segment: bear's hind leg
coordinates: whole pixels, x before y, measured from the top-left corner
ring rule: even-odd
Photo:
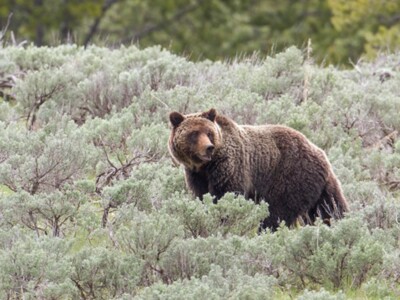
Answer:
[[[306,224],[313,225],[317,217],[321,219],[325,224],[330,225],[330,221],[332,218],[337,219],[342,217],[342,211],[338,207],[333,196],[328,193],[325,188],[322,192],[320,197],[314,207],[309,210],[307,214],[306,221],[305,219]]]
[[[297,219],[297,214],[292,211],[288,212],[284,213],[286,214],[275,212],[274,210],[270,210],[270,214],[269,217],[262,221],[259,228],[258,232],[260,233],[266,229],[270,229],[273,232],[277,230],[283,220],[285,223],[285,225],[289,227],[295,223]]]

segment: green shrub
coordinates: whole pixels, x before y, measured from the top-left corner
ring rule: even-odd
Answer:
[[[113,49],[91,46],[85,49],[74,45],[62,45],[58,47],[4,47],[0,49],[0,81],[8,83],[0,88],[0,203],[0,299],[88,299],[177,298],[254,299],[283,298],[314,299],[368,298],[391,299],[399,296],[400,178],[400,126],[398,112],[400,107],[398,53],[387,55],[374,62],[360,62],[349,70],[317,66],[298,49],[294,47],[270,57],[251,56],[229,61],[190,61],[157,46],[145,49],[134,46]],[[325,151],[342,186],[351,209],[344,220],[335,221],[330,228],[321,224],[290,229],[283,226],[276,232],[257,233],[259,222],[268,216],[266,203],[258,205],[229,193],[215,205],[208,194],[201,202],[187,192],[183,167],[174,166],[167,149],[169,130],[168,113],[175,110],[186,114],[212,108],[243,124],[283,124],[297,129]]]
[[[382,267],[384,248],[379,239],[369,232],[367,227],[360,218],[348,218],[336,224],[331,228],[323,225],[311,226],[307,226],[298,231],[290,231],[284,227],[280,232],[285,243],[284,254],[280,263],[286,269],[295,276],[291,277],[304,286],[310,283],[315,283],[332,288],[336,288],[349,285],[359,287],[369,276],[377,275]]]
[[[167,214],[176,216],[181,221],[184,226],[187,236],[196,237],[201,236],[205,237],[211,235],[219,234],[223,236],[230,234],[245,235],[257,232],[261,221],[265,219],[268,215],[267,203],[263,203],[256,205],[251,201],[246,200],[243,196],[239,196],[229,193],[220,199],[217,204],[213,204],[213,200],[210,195],[206,195],[201,203],[198,199],[194,200],[176,193],[173,198],[165,202],[164,207]]]
[[[322,288],[318,291],[313,291],[305,290],[303,294],[296,298],[298,300],[344,300],[346,299],[345,295],[341,292],[338,293],[334,295],[330,293]]]
[[[31,232],[27,234],[15,227],[11,233],[0,230],[0,262],[1,266],[0,279],[0,297],[3,299],[59,299],[63,297],[72,298],[77,296],[76,290],[69,278],[71,267],[67,259],[65,259],[70,247],[70,242],[57,238],[45,237],[35,238]]]
[[[108,299],[132,292],[135,288],[140,278],[140,274],[141,262],[135,256],[119,253],[114,250],[110,250],[104,247],[91,247],[82,249],[78,252],[70,256],[70,270],[69,279],[73,284],[79,298],[84,299]]]
[[[275,282],[274,278],[261,275],[250,276],[243,274],[240,270],[233,268],[225,273],[217,266],[212,266],[209,274],[190,280],[177,281],[170,285],[157,283],[150,287],[145,289],[137,295],[134,299],[219,299],[274,299],[275,292],[274,290]]]

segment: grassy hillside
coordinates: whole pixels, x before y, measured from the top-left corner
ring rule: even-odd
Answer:
[[[316,66],[300,49],[291,48],[272,57],[249,57],[227,62],[191,62],[157,47],[140,50],[134,47],[115,49],[92,47],[85,49],[66,45],[55,48],[0,47],[0,299],[355,299],[396,299],[400,297],[400,79],[399,54],[383,56],[373,62],[360,62],[350,70]],[[329,227],[320,224],[289,229],[283,226],[275,233],[257,234],[258,223],[267,215],[266,205],[257,205],[228,193],[216,206],[207,196],[203,203],[191,197],[184,184],[183,170],[172,163],[166,147],[169,134],[168,113],[174,110],[186,113],[212,108],[243,124],[285,124],[302,132],[312,141],[325,150],[341,183],[352,210],[345,218]]]

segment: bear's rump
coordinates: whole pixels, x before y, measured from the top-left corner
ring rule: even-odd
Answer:
[[[254,188],[257,198],[262,199],[269,203],[271,213],[276,214],[279,219],[290,222],[299,215],[307,212],[314,207],[321,197],[326,185],[326,181],[328,176],[325,164],[320,158],[316,159],[317,153],[300,153],[288,157],[282,152],[279,162],[272,171],[261,168],[256,168],[258,169],[253,178]]]

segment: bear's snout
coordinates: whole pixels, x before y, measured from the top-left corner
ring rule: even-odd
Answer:
[[[215,146],[211,144],[212,145],[208,145],[206,148],[206,151],[207,155],[211,156],[213,154],[215,147]]]
[[[214,144],[212,142],[209,137],[205,134],[201,134],[198,139],[197,147],[198,151],[197,154],[200,159],[204,162],[208,162],[212,160],[212,156],[214,152],[215,148]]]
[[[206,144],[203,149],[200,153],[200,159],[203,161],[208,162],[212,160],[212,156],[214,152],[215,146],[212,144]]]

